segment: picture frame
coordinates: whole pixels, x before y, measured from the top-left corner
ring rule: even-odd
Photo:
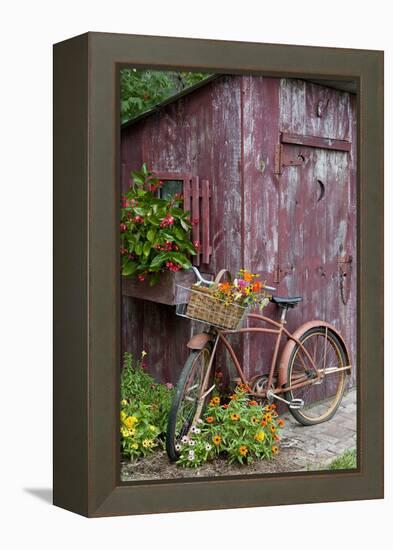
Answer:
[[[154,513],[383,498],[383,96],[383,52],[376,51],[89,32],[54,45],[54,263],[53,500],[55,505],[88,517]],[[358,259],[357,263],[358,345],[358,467],[355,471],[306,472],[210,479],[190,479],[121,483],[119,473],[119,437],[120,287],[118,245],[120,171],[119,154],[119,69],[128,66],[200,70],[238,74],[242,73],[356,83],[357,90],[358,126]]]

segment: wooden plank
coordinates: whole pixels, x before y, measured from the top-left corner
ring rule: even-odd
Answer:
[[[202,261],[205,265],[209,263],[211,254],[210,233],[210,186],[208,180],[204,179],[201,183],[202,205]]]
[[[160,279],[155,285],[151,286],[148,279],[144,281],[140,281],[136,278],[122,278],[122,294],[128,296],[163,304],[171,305],[175,305],[182,302],[177,289],[177,285],[181,285],[187,287],[191,286],[195,281],[195,274],[190,270],[186,271],[173,272],[164,272],[160,274]]]
[[[281,142],[284,143],[304,146],[318,148],[341,151],[349,152],[351,149],[351,142],[344,140],[340,140],[323,137],[312,136],[289,133],[281,133]]]
[[[193,242],[197,242],[200,244],[201,239],[200,236],[201,219],[200,212],[200,199],[199,178],[198,176],[194,176],[191,183],[192,189],[192,211],[191,220],[193,224],[192,231],[192,238]],[[200,253],[198,250],[197,255],[193,257],[193,263],[196,267],[200,265]],[[203,220],[203,224],[206,222]]]

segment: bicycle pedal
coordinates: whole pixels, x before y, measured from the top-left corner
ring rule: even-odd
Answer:
[[[303,400],[299,398],[294,398],[296,399],[292,399],[289,403],[289,408],[298,410],[303,408],[304,406],[304,402]]]

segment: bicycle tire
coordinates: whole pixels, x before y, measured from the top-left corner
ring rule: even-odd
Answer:
[[[345,371],[341,370],[336,373],[327,374],[320,382],[306,386],[294,391],[286,391],[285,396],[289,402],[294,398],[302,398],[305,402],[305,406],[301,409],[292,409],[289,407],[290,414],[300,423],[307,426],[313,425],[328,421],[334,416],[341,402],[345,389]],[[323,353],[325,354],[324,361],[326,364],[327,354],[334,352],[339,361],[338,366],[343,368],[346,364],[346,354],[338,336],[331,329],[327,329],[327,335],[329,346],[329,350],[325,347]],[[315,327],[306,331],[300,338],[300,342],[307,348],[310,341],[314,340],[320,336],[324,341],[326,333],[326,327]],[[305,356],[300,346],[296,345],[293,350],[290,357],[287,368],[287,385],[290,386],[292,381],[295,377],[295,362],[298,354],[303,353],[303,361]],[[336,388],[334,385],[337,379]],[[323,408],[328,404],[328,408]]]
[[[185,400],[185,392],[190,385],[198,369],[198,360],[203,357],[203,367],[205,370],[211,358],[211,346],[208,342],[201,350],[195,350],[191,352],[184,366],[179,378],[169,415],[168,420],[166,438],[166,451],[171,461],[177,460],[179,453],[176,447],[182,436],[187,434],[195,420],[197,405],[197,401],[194,402],[195,408],[191,410],[187,419],[187,426],[182,425],[180,431],[178,425],[180,412],[182,404]],[[199,384],[203,383],[206,373],[202,371]],[[214,376],[214,369],[212,368],[210,373],[209,382]],[[202,411],[205,407],[209,396],[207,395],[202,406]]]

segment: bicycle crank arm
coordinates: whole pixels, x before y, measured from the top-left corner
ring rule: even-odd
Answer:
[[[304,406],[304,402],[303,400],[299,398],[295,398],[290,401],[287,400],[275,394],[272,390],[268,390],[266,397],[270,400],[271,399],[275,399],[285,403],[289,408],[294,409],[302,409]]]

